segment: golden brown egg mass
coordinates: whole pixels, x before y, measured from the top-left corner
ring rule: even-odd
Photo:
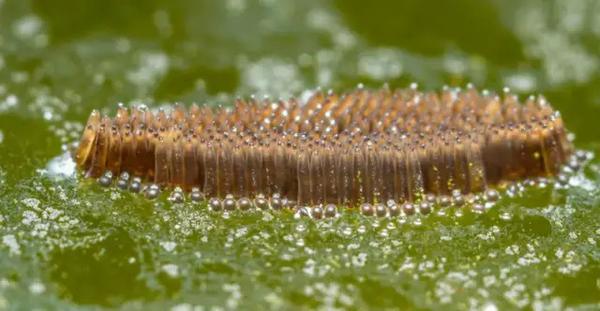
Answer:
[[[153,112],[140,107],[129,109],[121,107],[112,119],[95,111],[91,113],[75,155],[76,164],[89,177],[98,177],[108,170],[116,175],[125,172],[161,186],[180,187],[187,190],[197,186],[207,196],[223,198],[227,195],[252,198],[262,195],[269,197],[276,194],[300,204],[315,205],[329,203],[352,205],[363,203],[400,202],[414,201],[425,194],[446,195],[453,192],[474,193],[502,183],[557,174],[572,152],[561,117],[542,97],[529,99],[521,104],[513,94],[498,95],[478,92],[474,89],[461,90],[447,89],[440,92],[421,92],[414,89],[391,90],[387,89],[370,90],[360,88],[349,93],[341,94],[316,92],[306,101],[295,99],[272,101],[265,99],[236,100],[231,108],[216,108],[192,106],[188,109],[177,104],[169,113],[163,111]]]

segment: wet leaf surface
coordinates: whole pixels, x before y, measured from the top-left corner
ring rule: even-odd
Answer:
[[[521,96],[543,93],[562,114],[569,129],[575,134],[577,147],[599,154],[600,146],[596,119],[600,112],[599,69],[600,5],[595,1],[458,1],[441,5],[434,1],[377,1],[367,6],[363,1],[186,1],[127,3],[120,1],[26,1],[0,0],[0,309],[26,310],[34,308],[68,310],[113,308],[130,310],[309,309],[536,309],[596,309],[600,307],[600,170],[597,159],[570,179],[568,189],[531,187],[515,198],[505,197],[486,214],[436,215],[408,220],[367,218],[353,211],[329,220],[298,219],[290,212],[210,212],[204,204],[171,204],[164,198],[154,201],[72,176],[64,154],[68,144],[76,140],[91,109],[114,114],[118,102],[130,105],[143,103],[155,109],[176,102],[217,105],[230,103],[238,96],[269,95],[274,98],[296,95],[319,86],[344,91],[361,82],[375,88],[388,81],[392,87],[404,87],[414,81],[427,90],[440,89],[443,85],[464,86],[468,81],[497,92],[507,85]]]

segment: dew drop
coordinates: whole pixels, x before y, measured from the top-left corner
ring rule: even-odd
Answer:
[[[502,212],[499,216],[500,219],[505,221],[509,221],[512,220],[513,215],[511,213],[507,212]]]

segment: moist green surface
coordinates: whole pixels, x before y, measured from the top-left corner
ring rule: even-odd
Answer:
[[[226,103],[239,95],[289,96],[318,86],[344,91],[361,82],[372,88],[387,82],[394,87],[405,87],[415,80],[423,90],[439,89],[445,84],[462,87],[468,82],[497,91],[507,86],[524,97],[542,92],[561,113],[579,148],[599,153],[600,79],[600,2],[587,0],[515,1],[376,1],[366,6],[363,1],[300,1],[284,0],[168,1],[20,1],[0,0],[0,309],[20,310],[41,309],[213,310],[234,309],[481,309],[600,309],[600,170],[596,159],[580,174],[571,177],[569,189],[532,188],[515,198],[505,197],[485,215],[433,216],[402,223],[397,219],[365,218],[352,211],[332,220],[295,219],[290,212],[212,213],[203,205],[173,205],[163,198],[156,202],[75,178],[57,179],[56,166],[48,164],[63,153],[60,146],[75,139],[92,108],[114,113],[118,102],[156,107],[175,102]]]

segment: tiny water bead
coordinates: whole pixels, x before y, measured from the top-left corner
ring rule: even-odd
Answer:
[[[501,220],[508,221],[512,220],[513,216],[510,212],[502,212],[499,216]]]
[[[464,205],[465,204],[465,200],[463,195],[458,191],[456,191],[453,193],[452,200],[452,204],[459,207]]]
[[[141,178],[137,177],[134,177],[129,187],[129,189],[131,192],[138,193],[141,191],[142,191],[142,182]]]
[[[312,208],[311,214],[313,218],[318,219],[324,218],[323,217],[323,211],[322,207],[318,206],[314,206],[316,207]]]
[[[433,194],[428,194],[425,196],[425,200],[430,203],[432,204],[437,202],[437,197]]]
[[[229,195],[223,201],[223,208],[227,211],[232,211],[236,209],[237,207],[237,205],[235,199],[234,200],[233,196]]]
[[[439,203],[440,207],[447,207],[451,205],[452,203],[452,201],[450,197],[446,196],[441,196],[439,199]]]
[[[280,210],[282,209],[284,204],[279,196],[280,195],[274,195],[272,199],[271,200],[271,208],[274,210]]]
[[[223,206],[221,200],[217,198],[210,198],[208,202],[208,206],[209,206],[211,210],[216,211],[221,211]]]
[[[389,214],[391,217],[395,217],[399,215],[401,210],[400,209],[396,203],[391,203],[393,204],[388,204]]]
[[[402,210],[406,216],[407,215],[410,216],[415,214],[415,209],[413,204],[409,203],[406,203],[402,205]]]
[[[557,176],[556,181],[559,186],[564,187],[568,184],[569,180],[569,176],[567,174],[561,173],[558,175]]]
[[[368,216],[372,216],[373,214],[373,209],[372,205],[368,203],[365,203],[361,205],[360,210],[363,215]]]
[[[424,215],[431,213],[432,209],[431,203],[429,202],[422,202],[419,206],[419,212]]]
[[[336,206],[332,204],[327,204],[325,208],[325,216],[329,218],[335,217],[337,215],[337,211]]]
[[[183,203],[184,201],[184,194],[182,189],[178,187],[176,188],[175,188],[169,197],[168,200],[173,203]]]
[[[378,217],[385,217],[387,214],[387,209],[385,205],[380,203],[379,204],[375,204],[375,212]]]
[[[102,176],[98,178],[98,183],[102,186],[107,187],[111,185],[112,181],[112,174],[109,170],[102,175]]]
[[[299,207],[295,210],[294,215],[294,216],[297,220],[298,219],[306,217],[310,217],[311,215],[310,211],[310,207]]]
[[[480,214],[484,213],[485,211],[485,207],[484,205],[479,203],[475,203],[472,208],[475,213]]]
[[[238,201],[238,205],[241,211],[246,211],[252,208],[252,202],[247,198],[240,198]]]
[[[153,199],[158,197],[160,193],[160,189],[158,185],[153,184],[148,187],[145,192],[145,196],[149,199]]]
[[[488,189],[485,193],[485,199],[489,202],[496,202],[500,197],[500,196],[497,190],[493,189]]]
[[[259,195],[254,201],[255,205],[258,209],[265,210],[266,210],[269,208],[269,204],[266,198],[265,198],[261,195]]]
[[[201,192],[199,188],[192,188],[190,195],[190,199],[194,202],[199,202],[205,200],[204,194]]]
[[[119,177],[118,181],[117,182],[117,187],[122,190],[126,190],[129,186],[129,175],[127,172],[123,172]],[[139,190],[137,191],[133,191],[135,192],[139,192]]]

